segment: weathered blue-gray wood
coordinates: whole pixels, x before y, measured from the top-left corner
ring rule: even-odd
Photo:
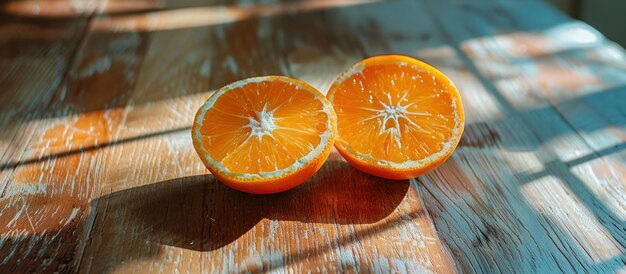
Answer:
[[[458,148],[452,162],[420,179],[424,201],[432,214],[440,235],[449,246],[463,269],[472,272],[589,272],[608,273],[625,270],[626,218],[624,172],[625,168],[623,145],[625,141],[624,112],[617,109],[626,109],[626,98],[623,90],[626,80],[623,49],[607,41],[596,31],[584,24],[567,19],[551,8],[538,1],[428,1],[428,6],[437,25],[467,69],[475,76],[480,86],[467,86],[467,78],[456,81],[465,95],[466,104],[491,98],[497,113],[488,113],[478,104],[469,115],[465,137],[466,145]],[[602,151],[613,149],[611,156]],[[478,97],[477,89],[486,92]]]

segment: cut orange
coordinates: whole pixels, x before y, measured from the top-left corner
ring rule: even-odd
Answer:
[[[192,137],[194,146],[205,166],[223,183],[235,189],[250,193],[261,194],[281,192],[297,186],[307,180],[320,169],[330,152],[336,136],[336,115],[330,103],[322,94],[309,84],[298,80],[280,76],[265,76],[238,81],[224,87],[212,95],[197,112],[192,129]]]
[[[438,166],[450,156],[458,144],[464,128],[464,113],[458,90],[448,77],[430,65],[406,56],[390,55],[369,58],[358,63],[344,72],[335,82],[330,89],[327,96],[333,105],[338,117],[338,135],[335,145],[340,154],[350,163],[361,171],[381,177],[392,179],[406,179],[418,176]]]

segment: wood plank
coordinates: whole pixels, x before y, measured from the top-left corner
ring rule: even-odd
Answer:
[[[117,141],[118,125],[125,117],[124,110],[115,107],[126,104],[125,94],[133,85],[134,79],[126,77],[132,73],[142,55],[141,39],[134,39],[126,34],[100,33],[89,32],[73,59],[59,61],[63,56],[57,56],[51,61],[69,66],[69,70],[55,96],[49,98],[46,105],[40,106],[46,115],[36,121],[32,139],[18,161],[10,166],[11,174],[2,202],[0,218],[4,224],[1,231],[3,260],[2,269],[27,272],[76,272],[82,252],[79,240],[90,226],[86,218],[89,212],[89,200],[100,192],[99,183],[108,166],[115,163],[106,155],[97,155],[96,150]],[[30,86],[25,90],[34,98],[49,96],[36,86]],[[77,16],[78,20],[86,21],[86,17]],[[66,20],[52,18],[49,20]],[[44,82],[36,84],[51,84]]]
[[[384,42],[388,35],[397,39],[402,36],[402,24],[388,24],[390,14],[400,18],[421,18],[421,13],[411,13],[411,3],[407,1],[397,1],[392,3],[378,3],[333,10],[326,14],[332,28],[324,25],[319,26],[319,32],[314,29],[307,33],[296,36],[303,40],[308,47],[295,49],[292,53],[288,53],[289,68],[299,68],[306,67],[310,70],[292,70],[293,75],[299,78],[309,78],[325,92],[341,71],[359,61],[368,45],[365,37],[376,37]],[[358,270],[366,272],[387,272],[400,271],[402,264],[407,269],[415,271],[453,272],[455,268],[437,236],[432,223],[422,206],[422,202],[415,189],[415,185],[410,185],[409,190],[395,210],[394,214],[410,216],[420,214],[402,222],[411,225],[397,225],[383,233],[366,238],[357,234],[357,240],[366,250],[353,250],[354,256],[361,259]],[[429,35],[428,22],[417,22],[425,24],[420,28],[413,28],[414,31],[422,31],[417,36],[421,42]],[[345,41],[341,43],[335,43],[335,48],[328,48],[327,37],[318,35],[325,29],[333,29],[325,32],[338,41]],[[387,236],[397,234],[402,235],[412,235],[415,240],[407,241],[401,237],[390,241]],[[372,256],[369,246],[378,249],[377,256]],[[354,225],[355,228],[368,228],[363,225]],[[292,25],[295,20],[289,20],[288,24]],[[328,264],[328,261],[320,261],[321,264]],[[316,20],[312,17],[306,22]],[[390,25],[397,29],[391,31]],[[329,62],[329,53],[333,60]],[[344,191],[349,191],[350,187],[346,187]],[[340,251],[339,260],[343,257]],[[311,16],[320,17],[315,14]]]
[[[81,271],[199,271],[252,272],[272,270],[301,272],[308,271],[344,271],[385,272],[405,269],[439,271],[453,271],[453,264],[442,249],[431,222],[422,207],[414,187],[408,181],[392,182],[365,175],[352,169],[336,154],[311,181],[293,191],[269,196],[252,196],[237,192],[223,186],[210,176],[198,160],[185,131],[118,146],[107,152],[119,156],[118,165],[108,170],[109,176],[103,180],[103,196],[93,201],[95,221],[86,249]],[[305,78],[321,89],[327,88],[339,72],[363,57],[355,26],[344,24],[343,15],[358,16],[350,20],[365,24],[375,19],[376,12],[387,6],[382,4],[371,6],[364,4],[320,11],[299,13],[241,21],[217,26],[199,26],[189,29],[163,30],[151,34],[151,43],[132,97],[141,100],[164,93],[173,98],[141,103],[129,108],[129,117],[124,124],[125,131],[189,127],[195,111],[207,96],[206,91],[245,77],[267,74],[285,74]],[[403,3],[387,7],[397,11],[405,7]],[[332,26],[345,26],[331,31],[321,32]]]
[[[3,193],[5,188],[12,173],[12,168],[17,164],[25,148],[30,142],[38,120],[44,118],[48,114],[44,111],[51,101],[53,97],[64,89],[64,78],[73,57],[75,50],[79,45],[88,21],[84,18],[57,20],[49,20],[42,18],[23,17],[15,14],[9,10],[0,11],[0,84],[3,88],[0,98],[0,162],[0,193]],[[9,2],[4,5],[15,4],[15,2]]]
[[[267,3],[245,5],[230,3],[226,14],[221,7],[175,1],[109,1],[109,5],[67,9],[65,5],[43,10],[40,17],[31,18],[32,2],[26,4],[2,24],[0,53],[18,58],[0,60],[0,68],[9,68],[8,86],[34,98],[28,102],[8,93],[1,93],[0,128],[15,128],[0,138],[5,192],[0,201],[0,271],[75,272],[263,272],[412,272],[612,272],[624,270],[625,171],[624,86],[626,58],[622,49],[604,41],[592,41],[598,34],[584,25],[573,24],[538,1],[400,1],[384,2],[347,0],[290,2],[283,6]],[[307,80],[324,92],[340,71],[365,56],[394,52],[412,55],[432,63],[452,77],[462,91],[468,125],[460,146],[447,164],[416,180],[392,182],[354,171],[335,152],[314,179],[289,192],[266,196],[253,196],[230,190],[208,174],[193,151],[188,133],[194,113],[213,90],[238,79],[265,74],[284,74]],[[92,11],[99,11],[74,62],[68,60],[68,45],[77,44],[74,23],[42,28],[39,20],[77,20],[85,25]],[[16,40],[28,46],[23,54],[13,45]],[[19,76],[27,72],[39,76],[38,82]],[[527,10],[536,11],[537,19],[528,21]],[[42,47],[30,43],[43,37],[46,42]],[[1,112],[17,105],[18,112]],[[70,69],[66,77],[58,68]]]
[[[110,168],[102,181],[102,197],[92,201],[93,230],[86,240],[86,249],[81,271],[103,272],[118,271],[187,271],[198,272],[204,269],[224,269],[229,262],[226,258],[232,250],[225,250],[208,258],[203,252],[216,249],[236,239],[260,220],[250,217],[242,219],[249,225],[239,227],[236,219],[226,219],[231,206],[245,202],[245,197],[235,197],[221,205],[213,204],[235,194],[205,175],[206,169],[199,161],[192,147],[189,132],[194,113],[208,97],[209,91],[242,78],[260,75],[280,73],[280,64],[273,63],[272,56],[263,56],[268,49],[256,48],[266,42],[257,38],[256,32],[262,20],[250,20],[232,24],[215,26],[209,25],[183,29],[157,31],[149,34],[149,48],[138,75],[135,89],[128,93],[133,103],[125,108],[128,113],[127,119],[120,125],[122,135],[133,136],[156,132],[165,133],[110,148],[102,152],[116,157],[117,165]],[[110,22],[94,22],[101,29]],[[223,225],[216,225],[210,218],[223,221]],[[131,20],[144,20],[135,15]],[[219,187],[210,193],[209,187]],[[159,210],[153,210],[156,205],[161,205]],[[177,12],[166,8],[164,12]],[[145,219],[137,220],[138,215]],[[162,24],[153,20],[153,24]]]
[[[367,35],[376,38],[366,44],[365,51],[369,55],[397,52],[416,56],[436,65],[453,78],[464,94],[463,99],[466,106],[468,128],[460,147],[451,161],[432,173],[420,178],[425,205],[433,216],[441,237],[449,246],[464,271],[473,272],[512,271],[523,268],[530,272],[591,271],[613,271],[622,267],[620,235],[615,233],[624,227],[619,218],[601,213],[605,210],[580,183],[575,176],[569,175],[565,165],[547,165],[546,169],[563,179],[549,180],[548,184],[538,188],[522,185],[529,181],[527,174],[518,170],[531,170],[550,162],[542,158],[552,153],[550,145],[554,146],[564,159],[593,152],[559,113],[551,108],[545,96],[519,97],[520,91],[512,92],[510,87],[495,87],[492,83],[505,82],[518,71],[510,65],[518,63],[511,59],[499,63],[483,55],[475,59],[463,50],[465,45],[482,37],[489,42],[495,31],[520,21],[527,24],[521,26],[515,25],[517,31],[545,28],[545,19],[563,21],[561,16],[536,3],[506,2],[518,12],[513,15],[503,12],[504,8],[497,3],[430,3],[426,7],[415,3],[415,10],[428,10],[437,15],[437,26],[429,26],[410,16],[384,17],[388,27],[382,30],[383,36]],[[421,26],[442,31],[443,37],[436,33],[433,41],[449,40],[442,46],[425,47],[419,40],[419,29],[402,30]],[[598,221],[581,226],[572,226],[572,222],[580,218],[595,219],[584,207],[592,203],[592,213],[600,213],[600,219],[617,229],[607,232]],[[500,78],[484,78],[472,61],[480,62],[501,73]],[[533,111],[519,111],[516,104],[530,102],[543,107]],[[522,15],[530,10],[540,14],[540,20],[527,23]],[[482,53],[500,45],[483,43],[475,47]],[[619,177],[612,177],[612,185],[606,185],[604,193],[620,186]],[[583,196],[582,200],[569,198],[570,190],[563,187],[563,182],[574,189],[574,193]],[[624,192],[614,192],[606,198],[610,201],[619,201]],[[544,45],[535,40],[522,45],[545,49]],[[554,32],[533,36],[546,40],[549,35],[563,35]],[[611,84],[613,80],[596,79],[595,84]],[[618,70],[609,71],[602,74],[619,79],[615,74]],[[595,233],[578,240],[581,234],[591,230]],[[583,179],[598,180],[592,175],[581,174]],[[467,68],[480,75],[478,79],[467,73]],[[526,152],[511,154],[510,149],[519,150],[521,146]],[[546,81],[522,79],[535,85]],[[515,40],[503,45],[519,45],[519,41]],[[549,205],[536,202],[544,200],[552,201]],[[531,65],[542,64],[536,60],[530,60]],[[573,258],[584,258],[579,262],[570,262]],[[468,15],[475,16],[474,21],[465,19]],[[499,91],[511,91],[503,96]],[[586,83],[572,83],[578,87]],[[555,194],[547,189],[559,190]],[[557,210],[546,213],[551,207]],[[545,194],[543,198],[534,192]],[[596,264],[608,257],[608,261]],[[623,213],[618,204],[616,208]],[[568,229],[561,228],[566,224]]]
[[[470,117],[464,143],[472,147],[459,147],[451,163],[421,178],[426,206],[430,212],[441,212],[434,217],[437,228],[464,270],[474,272],[493,271],[568,272],[576,271],[613,272],[624,268],[623,208],[623,162],[606,163],[583,169],[579,166],[569,167],[568,163],[596,152],[572,125],[575,118],[572,112],[562,112],[561,102],[580,105],[581,99],[572,98],[572,89],[588,90],[623,83],[623,70],[609,66],[596,66],[592,74],[579,71],[588,61],[579,45],[564,44],[569,25],[556,25],[569,22],[539,2],[455,3],[447,1],[429,1],[432,11],[439,11],[437,20],[455,47],[455,53],[472,72],[479,76],[481,87],[465,77],[455,81],[462,90],[483,90],[484,94],[468,94],[463,98],[466,105],[476,102],[477,108],[467,107],[476,116]],[[495,108],[492,113],[484,113],[484,98],[492,98]],[[526,20],[525,10],[533,10],[541,20]],[[574,31],[593,33],[587,28],[575,27]],[[605,174],[598,173],[602,165],[610,171]],[[624,125],[617,125],[616,131],[622,132]],[[560,55],[559,51],[577,52]],[[604,45],[581,45],[589,48]],[[453,22],[440,18],[456,18]],[[608,124],[600,120],[598,126]]]
[[[75,52],[81,45],[88,21],[86,17],[58,19],[34,16],[24,16],[9,9],[3,9],[0,15],[0,85],[4,90],[0,95],[0,168],[0,228],[0,269],[4,271],[20,271],[25,272],[67,269],[67,264],[73,255],[66,246],[69,239],[75,238],[73,235],[56,231],[58,225],[73,226],[77,212],[73,209],[71,201],[65,201],[63,195],[58,195],[49,199],[40,194],[46,191],[47,186],[38,180],[31,180],[27,183],[16,187],[13,178],[20,175],[16,169],[28,162],[26,149],[38,141],[36,132],[48,121],[60,113],[48,112],[49,106],[59,95],[64,93],[67,87],[66,77],[69,68],[73,63]],[[20,6],[18,2],[8,2],[3,5]],[[57,204],[50,208],[49,203]],[[54,207],[55,211],[47,210]]]
[[[457,156],[461,153],[471,155],[475,158],[483,152],[483,148],[470,148],[464,147],[468,141],[466,136],[457,150],[454,157],[445,164],[433,172],[419,178],[416,185],[423,192],[425,187],[430,185],[445,189],[443,196],[434,198],[430,192],[421,193],[428,211],[434,219],[441,239],[447,243],[463,271],[487,272],[492,271],[513,271],[512,267],[508,269],[494,268],[469,268],[467,260],[474,264],[474,256],[480,257],[480,253],[471,249],[461,250],[467,252],[473,252],[468,254],[459,254],[459,249],[455,244],[466,245],[465,239],[470,238],[477,247],[482,235],[489,235],[486,231],[493,230],[494,224],[481,221],[494,213],[483,216],[471,210],[485,208],[502,214],[502,218],[515,219],[518,214],[511,209],[519,204],[509,196],[500,197],[498,206],[494,205],[487,206],[483,205],[464,204],[468,196],[472,197],[469,190],[471,186],[483,187],[475,191],[480,195],[484,195],[485,187],[479,178],[467,176],[465,172],[458,167],[463,161]],[[439,68],[452,78],[462,92],[463,100],[466,111],[466,120],[469,125],[486,116],[498,115],[497,102],[489,95],[475,78],[467,70],[464,63],[446,39],[432,22],[424,26],[435,30],[426,42],[420,42],[418,33],[407,27],[399,37],[405,37],[398,43],[393,43],[391,37],[383,36],[383,39],[368,40],[366,51],[369,55],[383,54],[389,51],[412,55],[425,60]],[[416,23],[414,17],[405,17],[395,16],[395,21],[388,21],[390,25],[423,26],[424,22]],[[501,246],[497,245],[486,247],[484,252],[497,252],[520,243],[511,242],[507,245]],[[525,235],[513,230],[505,231],[499,231],[500,235],[515,235],[513,236],[502,236],[503,240],[516,239],[510,237],[524,237]],[[483,163],[496,159],[484,159],[483,161],[467,163],[472,167],[479,166],[484,169]],[[486,136],[468,142],[495,142]],[[423,10],[428,7],[415,4],[413,8],[407,11]],[[485,266],[493,265],[498,267],[495,261],[486,261]],[[501,173],[498,169],[486,169],[496,174]],[[428,23],[430,18],[426,16],[423,20]],[[401,43],[405,41],[415,41],[411,43]],[[452,217],[443,219],[442,215]],[[512,122],[513,127],[519,123]],[[463,210],[449,211],[458,208]],[[484,267],[481,263],[478,267]]]

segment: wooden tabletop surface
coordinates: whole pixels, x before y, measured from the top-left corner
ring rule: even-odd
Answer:
[[[584,23],[573,21],[539,0],[461,0],[381,1],[377,0],[301,1],[188,1],[168,0],[50,1],[1,1],[0,23],[0,272],[148,272],[342,272],[412,273],[417,272],[476,272],[603,273],[626,272],[626,52]],[[195,112],[213,90],[242,78],[261,75],[286,75],[305,80],[325,92],[340,71],[368,56],[391,53],[411,55],[431,63],[452,78],[461,92],[467,118],[465,134],[454,155],[438,169],[409,181],[389,181],[359,173],[334,153],[315,177],[292,191],[266,196],[247,195],[225,187],[209,174],[193,150],[189,131]]]

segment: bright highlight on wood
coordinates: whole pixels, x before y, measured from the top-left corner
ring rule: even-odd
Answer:
[[[336,136],[336,115],[330,103],[322,94],[309,84],[298,80],[280,76],[267,76],[247,79],[230,84],[213,94],[197,113],[192,130],[193,144],[202,161],[213,174],[226,185],[242,191],[259,194],[272,193],[288,190],[301,184],[317,172],[329,155]]]
[[[345,71],[333,84],[327,95],[334,107],[338,118],[338,138],[336,142],[336,148],[344,158],[358,169],[370,174],[391,179],[406,179],[418,176],[434,168],[445,161],[452,153],[458,144],[464,128],[464,116],[462,104],[458,91],[450,79],[430,65],[406,56],[390,55],[373,57],[362,61]]]

